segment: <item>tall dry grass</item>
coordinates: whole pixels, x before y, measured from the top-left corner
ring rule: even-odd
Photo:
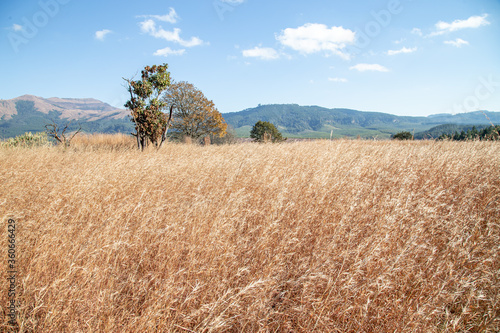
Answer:
[[[92,134],[84,134],[80,133],[71,140],[71,148],[73,149],[90,151],[99,150],[120,150],[133,149],[137,147],[136,139],[133,136],[120,133],[118,134],[104,134],[100,133]]]
[[[306,142],[275,145],[246,144],[204,147],[169,143],[159,151],[48,148],[0,150],[0,216],[4,226],[3,246],[6,257],[6,222],[9,217],[17,220],[19,325],[22,332],[498,332],[500,328],[500,145],[490,142],[378,142],[341,140]],[[6,312],[7,283],[0,283],[0,308]],[[6,274],[3,269],[0,278],[5,282]],[[4,330],[8,319],[2,318]]]

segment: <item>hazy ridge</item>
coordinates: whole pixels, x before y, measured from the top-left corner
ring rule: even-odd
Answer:
[[[226,121],[240,137],[248,137],[251,127],[259,120],[268,121],[276,125],[285,136],[303,138],[356,137],[385,139],[400,131],[411,131],[419,138],[432,137],[435,132],[434,127],[446,124],[456,124],[458,130],[464,126],[496,124],[500,124],[500,112],[479,111],[459,114],[440,114],[423,117],[401,116],[379,112],[371,112],[340,108],[331,109],[318,106],[302,106],[295,104],[271,104],[223,114]],[[44,98],[31,95],[25,95],[9,100],[0,100],[0,137],[5,138],[19,135],[28,131],[35,132],[44,131],[44,125],[53,121],[59,124],[65,124],[72,120],[71,129],[75,129],[81,126],[84,131],[90,133],[130,133],[133,129],[128,110],[116,108],[108,104],[92,98]]]

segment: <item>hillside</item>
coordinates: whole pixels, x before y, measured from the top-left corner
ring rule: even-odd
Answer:
[[[260,105],[255,108],[248,109],[238,112],[222,114],[228,123],[234,128],[239,136],[248,136],[251,128],[258,120],[268,121],[276,125],[287,137],[329,137],[333,130],[333,137],[356,136],[386,138],[399,131],[409,131],[422,132],[436,126],[444,124],[489,124],[489,121],[482,112],[475,112],[455,115],[443,114],[424,117],[397,116],[391,114],[376,112],[366,112],[348,109],[330,109],[317,106],[301,106],[294,104],[277,104],[273,105]],[[494,123],[500,123],[500,112],[485,112]]]
[[[439,136],[436,131],[426,132],[437,126],[451,124],[472,126],[489,125],[490,121],[496,124],[500,124],[500,112],[480,111],[455,115],[441,114],[422,117],[399,116],[380,112],[367,112],[349,109],[330,109],[318,106],[302,106],[295,104],[263,105],[237,112],[222,114],[226,121],[236,132],[239,137],[248,137],[252,126],[259,120],[272,122],[286,137],[307,138],[327,138],[331,135],[335,138],[360,136],[364,138],[387,138],[400,131],[411,131],[424,137]],[[44,125],[53,121],[59,124],[65,124],[72,120],[70,130],[76,130],[80,125],[86,133],[114,133],[118,132],[129,133],[134,129],[129,119],[127,110],[115,108],[108,104],[92,98],[81,99],[67,98],[45,98],[29,95],[25,95],[11,100],[0,100],[0,138],[6,138],[22,134],[28,131],[37,132],[46,130]]]
[[[26,95],[10,100],[0,100],[0,137],[3,138],[15,136],[28,131],[37,132],[46,130],[44,125],[53,121],[60,125],[65,124],[71,121],[70,130],[74,130],[81,126],[84,131],[89,133],[102,132],[107,133],[124,132],[128,132],[132,129],[127,110],[119,109],[95,99],[51,98],[47,99],[31,95]]]

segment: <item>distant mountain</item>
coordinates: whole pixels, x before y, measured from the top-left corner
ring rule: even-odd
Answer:
[[[274,124],[281,132],[290,137],[307,137],[326,138],[331,134],[335,137],[353,136],[387,138],[400,131],[421,132],[442,124],[470,124],[474,125],[489,124],[489,122],[500,123],[500,112],[474,112],[454,115],[448,114],[442,114],[425,117],[398,116],[390,114],[377,112],[366,112],[348,109],[330,109],[317,106],[301,106],[294,104],[275,104],[273,105],[263,105],[238,112],[222,114],[226,122],[234,128],[239,136],[248,136],[251,128],[258,120],[268,121]]]
[[[82,130],[89,133],[100,132],[110,133],[119,132],[130,132],[132,129],[132,124],[128,117],[129,111],[116,108],[95,99],[51,98],[47,99],[31,95],[25,95],[11,100],[0,100],[0,138],[6,138],[22,134],[29,131],[34,132],[45,131],[45,125],[53,121],[63,126],[71,121],[71,125],[69,130],[75,130],[81,126]]]
[[[349,109],[332,109],[316,106],[300,106],[296,104],[274,104],[272,105],[263,105],[237,112],[223,114],[226,122],[234,128],[238,136],[247,138],[253,125],[259,120],[272,122],[285,136],[303,138],[327,138],[331,135],[335,138],[360,136],[364,138],[390,138],[391,135],[401,131],[409,131],[426,137],[436,137],[441,128],[437,127],[430,132],[425,132],[434,127],[445,124],[457,124],[451,129],[458,130],[476,125],[500,124],[500,112],[480,111],[453,115],[449,114],[441,114],[422,117],[399,116],[377,112],[366,112]],[[82,130],[88,133],[114,133],[118,132],[129,133],[133,131],[133,125],[129,118],[129,111],[112,107],[108,104],[92,98],[81,99],[67,98],[45,98],[29,95],[25,95],[11,100],[0,100],[0,139],[19,135],[28,131],[35,132],[45,131],[45,125],[54,121],[61,126],[71,121],[70,130],[75,130],[81,126]],[[444,127],[448,131],[452,128]]]

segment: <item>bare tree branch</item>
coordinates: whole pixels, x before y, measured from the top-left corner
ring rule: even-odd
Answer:
[[[65,147],[69,147],[72,139],[79,133],[81,132],[81,125],[79,125],[79,129],[70,137],[66,137],[66,134],[65,134],[69,127],[72,121],[66,124],[62,130],[61,132],[60,129],[56,122],[53,119],[51,124],[46,124],[45,127],[47,131],[47,134],[52,137],[61,144]]]

